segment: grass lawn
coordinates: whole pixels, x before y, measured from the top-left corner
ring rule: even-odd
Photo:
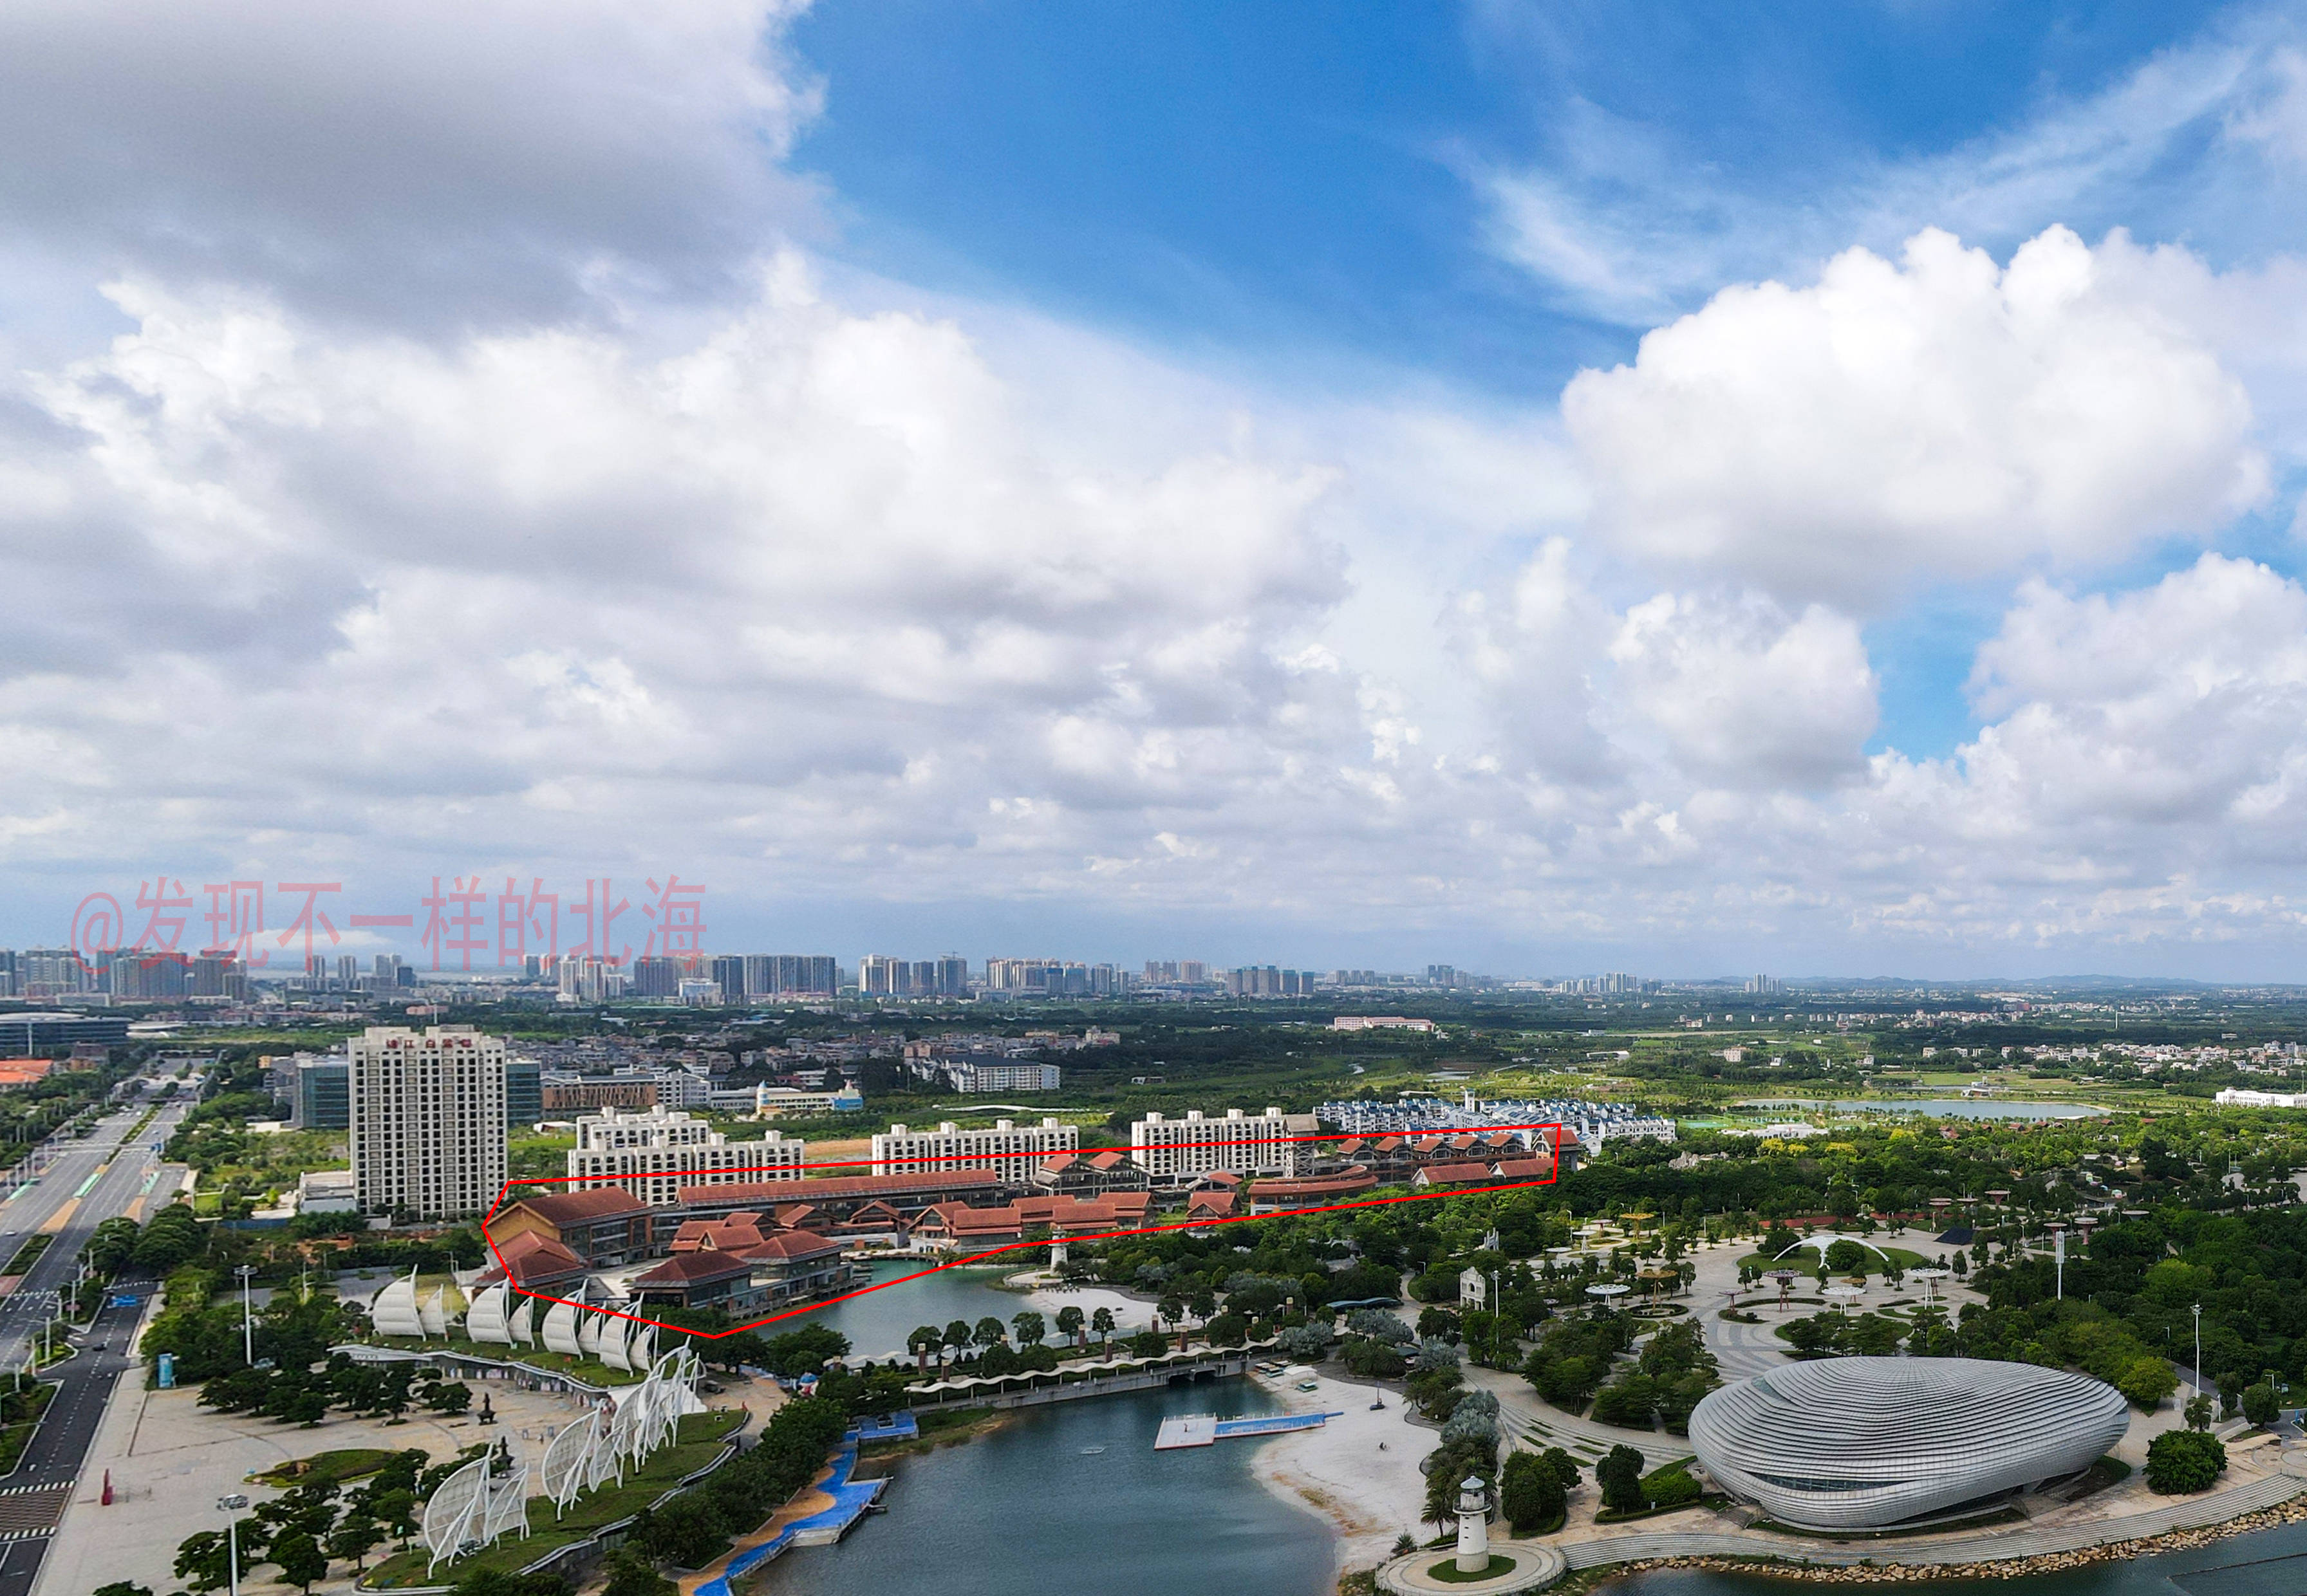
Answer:
[[[453,1582],[479,1568],[511,1573],[562,1546],[587,1539],[594,1531],[639,1512],[680,1480],[715,1459],[727,1436],[744,1420],[743,1412],[735,1410],[682,1417],[676,1443],[656,1454],[622,1486],[611,1485],[580,1500],[556,1522],[551,1499],[535,1496],[527,1503],[530,1534],[525,1539],[509,1538],[429,1577],[425,1574],[426,1555],[420,1548],[396,1553],[372,1569],[364,1583],[366,1589],[388,1589]]]
[[[35,1234],[18,1249],[5,1268],[0,1268],[0,1274],[21,1276],[29,1271],[32,1265],[43,1255],[54,1240],[53,1233],[43,1231]]]
[[[292,1461],[255,1478],[259,1482],[284,1489],[296,1485],[318,1482],[339,1483],[376,1473],[398,1454],[390,1449],[352,1448],[326,1451],[304,1459]]]
[[[11,1392],[0,1399],[0,1475],[13,1472],[37,1428],[38,1420],[56,1389],[53,1385],[37,1383],[21,1392]]]
[[[374,1344],[416,1351],[450,1352],[493,1360],[501,1362],[519,1362],[541,1369],[570,1374],[597,1386],[614,1386],[636,1383],[645,1377],[647,1372],[632,1373],[613,1369],[595,1360],[534,1347],[508,1346],[499,1343],[476,1343],[454,1336],[442,1340],[372,1335],[368,1339]]]
[[[1427,1570],[1428,1577],[1446,1583],[1471,1583],[1496,1578],[1511,1572],[1518,1566],[1515,1558],[1493,1552],[1486,1568],[1477,1573],[1462,1573],[1457,1569],[1454,1558],[1445,1558],[1435,1564]]]
[[[1783,1267],[1795,1269],[1799,1274],[1814,1278],[1818,1254],[1815,1248],[1805,1247],[1781,1259],[1774,1259],[1758,1252],[1746,1254],[1739,1260],[1741,1267],[1751,1266],[1767,1271]],[[1932,1259],[1909,1248],[1879,1242],[1882,1254],[1903,1271],[1930,1264]],[[1882,1270],[1882,1257],[1869,1250],[1861,1267],[1831,1272],[1831,1277],[1849,1274],[1880,1274]],[[1764,1290],[1774,1286],[1775,1283],[1765,1283]]]

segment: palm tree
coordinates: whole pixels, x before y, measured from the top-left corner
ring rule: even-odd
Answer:
[[[1042,1315],[1034,1310],[1024,1310],[1013,1316],[1011,1322],[1018,1344],[1022,1347],[1036,1345],[1042,1342],[1046,1334],[1046,1326]]]
[[[1102,1352],[1110,1357],[1109,1343],[1111,1334],[1116,1327],[1116,1321],[1112,1311],[1110,1308],[1101,1307],[1094,1310],[1090,1322],[1090,1328],[1099,1334]]]
[[[907,1348],[916,1355],[918,1369],[925,1373],[929,1355],[937,1352],[942,1368],[943,1333],[933,1326],[924,1325],[916,1327],[907,1337]]]
[[[1058,1310],[1055,1319],[1056,1327],[1059,1334],[1067,1337],[1070,1344],[1079,1347],[1085,1319],[1084,1312],[1077,1306],[1068,1305]]]

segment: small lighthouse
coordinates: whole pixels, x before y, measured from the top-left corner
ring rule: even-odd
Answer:
[[[1477,1575],[1488,1572],[1490,1557],[1487,1532],[1488,1512],[1483,1483],[1479,1477],[1471,1476],[1462,1482],[1458,1508],[1459,1532],[1454,1567],[1460,1575]]]

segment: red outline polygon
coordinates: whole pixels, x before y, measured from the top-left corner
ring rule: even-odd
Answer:
[[[517,1285],[488,1229],[514,1187],[534,1185],[566,1187],[585,1183],[618,1183],[639,1177],[629,1175],[509,1178],[480,1224],[484,1240],[512,1293],[539,1301],[571,1306],[702,1339],[718,1339],[817,1311],[866,1294],[907,1283],[956,1266],[973,1266],[1006,1253],[1050,1247],[1051,1240],[1003,1244],[912,1274],[784,1310],[717,1333],[694,1330],[632,1314],[560,1298]],[[1523,1126],[1484,1126],[1444,1132],[1330,1133],[1195,1145],[1197,1149],[1307,1142],[1367,1140],[1377,1135],[1419,1138],[1522,1131],[1553,1132],[1553,1173],[1542,1180],[1375,1198],[1281,1210],[1265,1214],[1215,1217],[1064,1239],[1067,1242],[1093,1242],[1311,1214],[1352,1210],[1399,1203],[1436,1200],[1472,1191],[1500,1192],[1549,1186],[1558,1180],[1565,1126],[1551,1123]],[[711,1171],[717,1175],[757,1173],[781,1174],[794,1169],[853,1169],[876,1162],[866,1159]],[[1031,1154],[994,1153],[938,1158],[939,1164],[1010,1159]]]

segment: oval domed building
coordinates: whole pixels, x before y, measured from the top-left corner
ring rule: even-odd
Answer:
[[[2028,1364],[1964,1359],[1849,1357],[1791,1364],[1709,1393],[1692,1412],[1687,1431],[1698,1460],[1720,1487],[1789,1524],[1822,1529],[1872,1529],[1933,1516],[2080,1471],[2108,1451],[2125,1434],[2129,1415],[2123,1397],[2091,1377]]]

